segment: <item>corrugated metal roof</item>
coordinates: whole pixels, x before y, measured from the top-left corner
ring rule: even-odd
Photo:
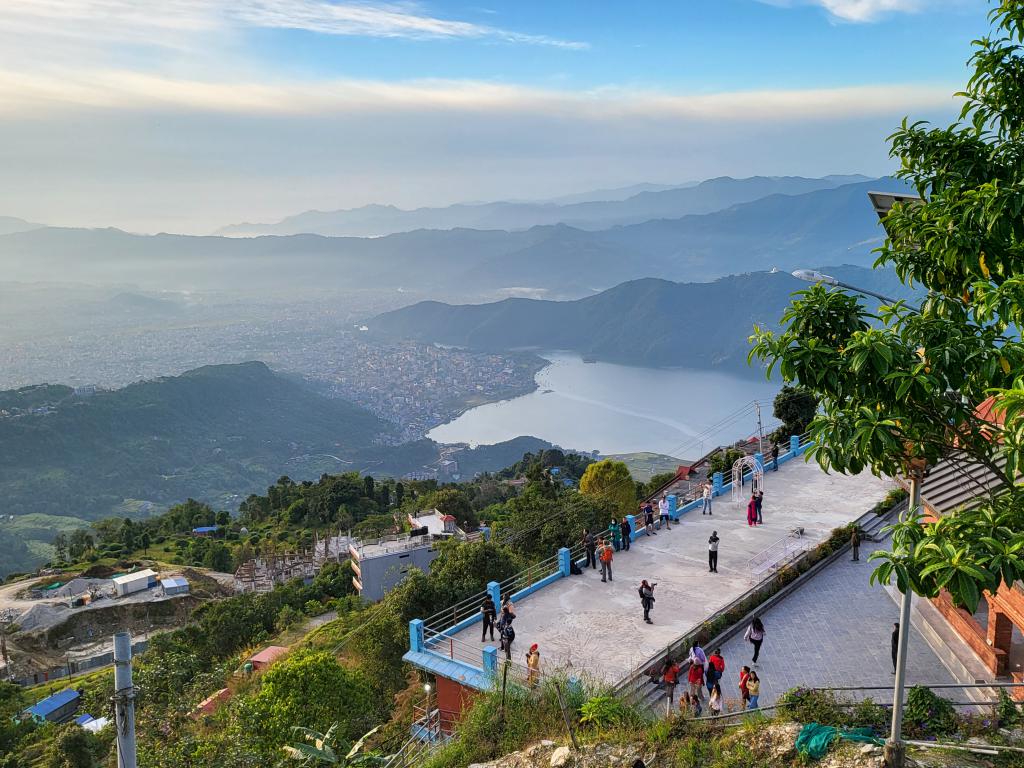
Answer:
[[[160,581],[161,586],[166,589],[168,588],[181,587],[189,587],[189,582],[183,577],[168,577],[170,578],[165,578]]]
[[[192,530],[193,533],[205,533],[214,532],[218,530],[219,526],[203,526],[199,527],[194,527]]]
[[[70,703],[78,699],[80,695],[77,690],[69,688],[54,694],[38,702],[25,711],[37,716],[44,718],[48,715],[60,709]]]
[[[83,725],[93,720],[93,717],[89,714],[82,714],[76,718],[74,722],[79,725]]]
[[[922,502],[937,514],[943,515],[958,509],[970,509],[979,505],[1001,485],[1001,480],[990,468],[973,461],[964,453],[958,452],[951,455],[932,468],[925,477],[921,487]],[[1005,467],[1005,458],[999,457],[995,462],[999,468]]]
[[[112,581],[119,584],[129,583],[146,578],[146,579],[153,578],[157,576],[156,572],[150,569],[147,569],[135,572],[112,578]]]

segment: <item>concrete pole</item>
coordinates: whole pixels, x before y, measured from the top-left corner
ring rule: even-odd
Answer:
[[[905,764],[905,746],[902,740],[902,726],[906,672],[907,648],[911,618],[912,591],[909,584],[902,596],[900,607],[900,623],[898,639],[896,672],[890,736],[884,747],[884,763],[887,768],[902,768]],[[915,519],[920,505],[921,473],[914,470],[910,477],[910,499],[907,515],[908,519]]]
[[[128,632],[118,632],[113,637],[113,649],[115,670],[115,716],[118,762],[118,768],[137,768],[134,702],[134,691],[131,662],[132,654],[131,637]]]

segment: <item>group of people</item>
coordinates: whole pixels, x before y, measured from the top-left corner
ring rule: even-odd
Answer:
[[[584,529],[582,540],[586,556],[585,566],[595,570],[600,562],[601,578],[602,582],[613,581],[613,566],[614,552],[630,550],[632,528],[626,517],[622,517],[621,522],[612,519],[604,535],[597,536],[588,529]]]
[[[762,508],[764,495],[762,490],[753,491],[747,506],[747,518],[748,526],[763,525]]]
[[[482,619],[482,635],[481,642],[486,642],[489,633],[491,642],[495,641],[495,630],[497,630],[501,650],[505,651],[507,659],[511,659],[511,650],[512,644],[515,639],[515,631],[513,624],[516,614],[514,605],[508,594],[502,598],[500,613],[496,608],[493,600],[490,595],[485,595],[480,606],[480,612]]]

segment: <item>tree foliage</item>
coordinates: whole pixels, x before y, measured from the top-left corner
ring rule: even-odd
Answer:
[[[849,473],[904,474],[935,463],[958,449],[966,462],[986,468],[995,479],[992,494],[978,509],[957,512],[923,527],[913,516],[895,528],[892,553],[877,553],[882,561],[872,577],[930,597],[947,588],[956,603],[974,611],[984,590],[991,592],[1024,576],[1024,507],[1014,480],[1024,468],[1024,436],[1019,417],[1024,411],[1024,349],[1017,330],[1024,321],[1024,126],[1024,5],[1006,0],[992,12],[993,33],[976,42],[960,120],[945,129],[907,120],[891,138],[891,154],[901,162],[898,176],[915,187],[923,201],[897,204],[884,220],[888,235],[875,266],[893,268],[905,283],[922,285],[928,293],[919,309],[897,302],[869,313],[856,297],[818,285],[799,293],[783,317],[780,333],[755,327],[751,355],[821,399],[821,409],[809,426],[815,443],[810,453],[824,468]]]
[[[620,516],[632,513],[637,507],[636,486],[624,462],[607,459],[588,465],[580,481],[580,491],[587,497],[610,504],[612,513]]]

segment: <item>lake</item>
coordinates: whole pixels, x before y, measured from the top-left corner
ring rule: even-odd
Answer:
[[[546,352],[541,355],[551,363],[536,375],[539,390],[521,397],[473,408],[450,422],[433,429],[427,436],[437,441],[447,443],[491,444],[522,435],[532,435],[566,448],[610,454],[648,451],[689,459],[696,459],[712,448],[758,432],[753,400],[760,401],[766,431],[777,423],[771,416],[771,401],[780,386],[758,377],[743,378],[720,372],[677,369],[651,369],[604,363],[584,363],[580,356],[561,352]]]

